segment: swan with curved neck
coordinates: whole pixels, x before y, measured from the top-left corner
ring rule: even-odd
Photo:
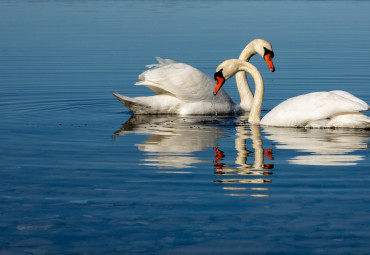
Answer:
[[[214,95],[217,95],[225,81],[241,71],[250,73],[255,82],[255,92],[248,121],[252,124],[258,124],[271,126],[290,127],[330,128],[340,127],[349,128],[370,128],[370,118],[360,111],[368,111],[369,107],[367,103],[347,92],[343,91],[315,92],[302,95],[291,98],[281,103],[264,116],[262,121],[260,117],[264,93],[264,83],[260,73],[251,63],[236,59],[231,59],[224,62],[217,67],[215,75],[216,85],[214,89]]]
[[[272,60],[274,57],[274,53],[272,47],[270,43],[262,39],[256,39],[252,41],[244,48],[239,57],[239,59],[244,61],[249,62],[250,58],[255,55],[258,54],[264,58],[270,69],[273,73],[275,70]],[[236,82],[240,97],[240,107],[245,111],[250,111],[252,106],[253,94],[249,86],[245,72],[239,72],[235,74]]]
[[[179,114],[183,115],[190,114],[233,114],[250,110],[253,95],[250,90],[246,78],[245,73],[238,74],[237,84],[241,98],[241,104],[236,104],[225,91],[221,89],[218,97],[214,98],[210,92],[213,86],[213,79],[197,69],[189,65],[182,63],[177,63],[173,60],[157,58],[159,64],[149,65],[150,69],[139,75],[140,81],[134,85],[143,85],[151,89],[157,95],[142,97],[135,97],[131,98],[117,93],[113,93],[116,98],[120,101],[135,114]],[[240,56],[244,61],[248,61],[253,55],[258,54],[265,59],[271,71],[275,70],[272,60],[274,55],[271,44],[264,40],[260,39],[256,39],[251,42],[245,47]]]

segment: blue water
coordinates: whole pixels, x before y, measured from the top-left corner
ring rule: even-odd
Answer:
[[[0,1],[0,234],[0,254],[370,254],[370,205],[369,130],[311,130],[288,128],[250,127],[243,116],[198,116],[188,117],[166,116],[134,116],[110,94],[116,91],[128,96],[153,95],[148,88],[133,85],[147,64],[153,64],[157,56],[191,64],[212,76],[218,64],[226,59],[238,57],[245,45],[254,38],[263,38],[272,43],[275,54],[274,62],[277,72],[271,73],[262,59],[256,55],[251,61],[262,73],[266,87],[262,115],[286,98],[309,92],[338,89],[345,90],[370,103],[370,57],[370,15],[370,3],[365,1],[79,1]],[[235,81],[231,80],[224,87],[238,101]]]

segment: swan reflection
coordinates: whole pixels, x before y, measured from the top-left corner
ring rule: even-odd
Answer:
[[[207,117],[201,116],[181,117],[174,115],[133,115],[126,123],[122,125],[121,129],[115,132],[115,135],[122,135],[130,133],[143,134],[149,134],[147,140],[136,145],[140,151],[146,152],[145,157],[140,164],[145,165],[155,166],[159,168],[175,168],[179,169],[190,168],[195,164],[209,162],[194,156],[194,152],[203,151],[208,148],[216,146],[216,141],[221,138],[225,137],[223,128],[214,124],[224,119],[220,117]]]
[[[237,125],[236,130],[235,149],[237,153],[235,164],[227,164],[221,163],[225,155],[218,147],[214,148],[216,154],[214,163],[215,170],[215,174],[227,177],[232,176],[234,177],[214,180],[218,183],[233,184],[247,183],[250,184],[259,184],[270,183],[272,180],[266,177],[273,174],[271,170],[275,166],[270,162],[269,164],[265,164],[265,160],[273,160],[273,153],[272,149],[268,149],[264,150],[261,135],[261,130],[259,126],[253,126]],[[253,187],[249,188],[245,187],[238,187],[223,187],[223,189],[232,191],[245,190],[250,190],[254,192],[252,194],[238,193],[232,193],[227,195],[234,196],[251,196],[260,197],[269,196],[266,194],[255,194],[256,191],[259,192],[268,190],[268,188],[261,188]],[[252,151],[247,149],[248,141],[250,140],[253,149]],[[242,178],[234,178],[236,176],[245,176]],[[248,176],[252,176],[255,178],[245,178]],[[253,161],[249,163],[250,159]]]
[[[261,184],[270,183],[272,180],[266,177],[272,174],[273,164],[269,161],[273,160],[272,149],[264,150],[261,135],[261,130],[259,126],[248,126],[246,117],[242,116],[237,117],[207,116],[191,116],[183,117],[172,115],[161,115],[157,116],[143,115],[133,115],[127,122],[122,125],[121,129],[115,132],[115,135],[123,135],[131,133],[149,135],[146,140],[136,145],[139,150],[145,152],[145,156],[140,163],[142,165],[154,166],[161,169],[169,169],[158,171],[158,173],[168,173],[189,174],[192,172],[184,170],[190,168],[199,163],[212,164],[210,160],[205,160],[195,156],[196,152],[209,150],[209,148],[213,148],[215,154],[213,162],[216,176],[221,178],[217,178],[214,182],[223,184],[223,189],[232,192],[228,195],[233,196],[242,195],[244,196],[248,194],[237,194],[237,191],[244,191],[249,190],[250,196],[268,196],[264,194],[255,194],[268,190],[267,188],[254,187],[240,187],[240,184]],[[235,149],[237,155],[233,157],[233,149],[229,151],[228,146],[223,144],[224,138],[229,138],[235,134],[231,131],[226,131],[236,128]],[[247,150],[247,143],[250,139],[251,150]],[[227,153],[222,152],[222,147],[227,148]],[[229,164],[223,162],[232,160]],[[269,162],[265,163],[267,159]]]
[[[287,161],[291,164],[304,165],[350,166],[357,165],[359,161],[363,160],[365,156],[352,154],[359,150],[367,149],[368,147],[369,131],[364,130],[344,129],[320,129],[288,128],[264,127],[265,138],[276,142],[275,149],[294,150],[302,155],[294,156]]]

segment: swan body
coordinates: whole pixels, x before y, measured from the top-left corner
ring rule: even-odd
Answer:
[[[252,103],[252,107],[248,121],[253,124],[259,124],[268,126],[289,127],[326,128],[334,128],[338,127],[347,128],[370,128],[370,118],[361,112],[369,110],[369,105],[362,100],[347,92],[338,90],[326,92],[315,92],[302,95],[291,98],[281,103],[264,116],[262,120],[260,119],[264,90],[264,85],[262,77],[258,70],[251,64],[241,60],[234,59],[223,62],[217,69],[215,74],[217,83],[214,94],[216,94],[225,81],[240,71],[244,71],[250,73],[255,81],[256,87],[255,95]]]
[[[264,116],[260,124],[265,125],[274,126],[307,127],[322,128],[345,127],[351,128],[362,127],[370,119],[365,115],[359,112],[363,111],[367,111],[369,107],[365,102],[349,93],[344,91],[330,91],[328,92],[315,92],[302,95],[291,98],[281,103]]]
[[[116,93],[113,94],[135,114],[178,114],[182,115],[193,114],[222,114],[233,114],[241,112],[240,106],[232,100],[230,96],[223,90],[220,91],[220,97],[215,99],[211,92],[215,81],[209,76],[195,68],[189,65],[182,63],[177,63],[172,60],[165,60],[157,58],[158,62],[153,69],[148,70],[139,75],[140,81],[134,85],[144,85],[152,90],[156,95],[154,96],[130,98]]]
[[[147,65],[148,70],[139,75],[139,81],[134,85],[143,85],[151,89],[157,95],[145,97],[137,97],[131,98],[115,92],[113,95],[131,111],[135,114],[174,114],[187,115],[191,114],[198,115],[221,114],[236,114],[250,109],[251,103],[247,101],[253,100],[253,95],[250,90],[244,73],[240,73],[238,77],[237,83],[241,97],[241,104],[237,104],[222,88],[218,97],[214,97],[211,92],[214,82],[212,78],[199,70],[189,65],[182,63],[178,63],[169,59],[164,59],[157,57],[158,64]],[[273,55],[271,44],[264,40],[260,39],[256,39],[249,43],[242,52],[240,57],[246,61],[250,59],[253,55],[258,54],[264,57],[271,70],[274,71],[271,56],[269,60],[267,57]]]

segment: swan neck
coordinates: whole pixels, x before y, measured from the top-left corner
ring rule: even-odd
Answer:
[[[235,80],[236,78],[236,83],[240,98],[240,106],[243,110],[244,111],[250,111],[252,104],[253,97],[253,93],[252,93],[247,80],[246,73],[244,72],[238,72],[236,75]]]
[[[240,107],[245,111],[250,111],[252,104],[253,98],[253,94],[249,86],[245,72],[238,72],[236,75],[236,81],[237,87],[240,97]],[[254,50],[255,44],[254,40],[252,42],[247,45],[240,54],[239,59],[248,62],[253,55],[257,54],[258,53]]]
[[[250,112],[248,122],[252,124],[256,124],[256,125],[260,124],[261,117],[261,111],[264,94],[264,84],[263,79],[260,73],[256,67],[247,62],[242,62],[241,66],[240,67],[240,71],[244,71],[249,73],[252,77],[254,79],[255,87],[255,92],[254,97],[252,102],[252,106]]]
[[[253,55],[257,54],[257,53],[254,48],[255,46],[255,44],[253,40],[251,43],[250,43],[244,48],[239,57],[239,59],[244,61],[248,62]]]

